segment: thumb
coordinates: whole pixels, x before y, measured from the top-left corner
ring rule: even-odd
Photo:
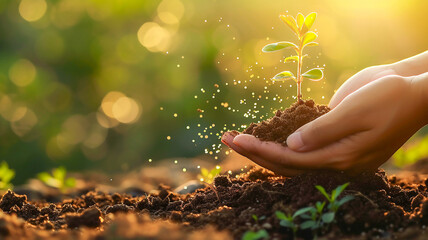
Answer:
[[[339,108],[335,108],[324,115],[308,123],[297,130],[287,138],[287,145],[292,150],[300,152],[305,152],[320,148],[333,142],[338,141],[347,136],[355,133],[361,130],[358,124],[358,119],[356,119],[351,116],[347,116],[346,112]]]

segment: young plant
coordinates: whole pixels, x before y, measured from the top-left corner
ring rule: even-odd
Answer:
[[[15,171],[9,168],[7,162],[3,161],[0,166],[0,189],[9,189],[13,187],[13,185],[9,182],[14,178],[15,174]]]
[[[200,181],[212,189],[216,195],[219,202],[220,202],[220,198],[216,189],[214,185],[213,184],[215,177],[219,175],[221,172],[221,168],[220,166],[216,166],[216,167],[209,171],[208,169],[204,168],[201,169],[201,173],[198,176]]]
[[[205,182],[206,183],[211,184],[214,182],[214,178],[221,173],[221,169],[222,170],[220,166],[216,166],[216,167],[210,170],[209,170],[205,168],[201,168],[201,172],[198,176],[201,182]]]
[[[242,238],[242,240],[253,240],[268,239],[269,237],[269,236],[268,232],[264,229],[263,229],[256,232],[252,231],[249,231],[245,232]]]
[[[292,230],[294,238],[296,238],[296,234],[298,229],[299,229],[299,225],[295,223],[296,218],[310,211],[312,207],[307,207],[297,210],[292,216],[291,214],[287,214],[287,215],[280,211],[276,211],[275,214],[278,219],[280,219],[280,225],[284,227],[289,228]]]
[[[262,52],[272,52],[285,49],[292,49],[295,51],[296,55],[284,58],[284,63],[293,62],[297,62],[297,71],[295,76],[291,71],[284,71],[279,73],[271,79],[275,81],[279,81],[294,80],[297,85],[297,101],[299,102],[302,97],[301,86],[303,79],[308,79],[314,81],[320,81],[323,77],[323,72],[321,68],[314,68],[307,71],[302,74],[303,60],[307,55],[304,55],[303,52],[306,47],[319,45],[315,41],[318,36],[315,32],[309,31],[313,25],[316,18],[316,13],[312,12],[305,17],[302,13],[298,13],[296,18],[290,15],[279,15],[280,19],[289,27],[298,38],[298,44],[286,41],[283,41],[269,44],[263,47]]]
[[[291,229],[293,233],[294,238],[296,238],[296,234],[299,229],[303,230],[308,229],[312,230],[314,237],[316,240],[318,231],[323,229],[330,224],[334,222],[336,213],[341,205],[353,199],[353,196],[348,195],[344,197],[338,201],[337,199],[344,190],[350,183],[346,183],[337,187],[337,188],[333,190],[331,194],[328,194],[322,186],[317,185],[316,187],[326,198],[328,202],[327,209],[326,206],[327,202],[316,202],[315,207],[313,206],[306,207],[298,210],[292,215],[291,214],[285,215],[283,212],[277,211],[275,213],[278,219],[280,219],[280,225]],[[302,220],[300,225],[295,222],[298,217]]]
[[[349,184],[350,183],[346,183],[344,184],[339,186],[335,189],[333,190],[331,194],[328,194],[324,188],[322,186],[318,185],[315,187],[325,196],[329,203],[328,207],[329,211],[333,213],[332,219],[333,218],[334,220],[334,216],[340,206],[341,206],[345,203],[353,199],[353,196],[348,195],[339,200],[337,199]]]
[[[47,185],[51,187],[53,187],[59,189],[64,192],[64,191],[75,186],[76,182],[75,178],[66,178],[67,170],[63,167],[59,167],[52,170],[52,175],[47,172],[43,172],[38,174],[37,176],[39,180],[40,180]]]

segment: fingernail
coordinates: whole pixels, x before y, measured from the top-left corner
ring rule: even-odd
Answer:
[[[234,144],[242,147],[244,145],[248,142],[248,135],[246,134],[242,134],[237,136],[233,139],[233,142]]]
[[[294,132],[293,134],[289,135],[289,137],[287,139],[287,144],[290,149],[295,150],[301,150],[304,146],[303,140],[302,139],[301,132]]]

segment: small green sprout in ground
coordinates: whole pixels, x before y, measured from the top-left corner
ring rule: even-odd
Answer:
[[[275,213],[278,219],[280,219],[280,225],[291,229],[293,233],[294,239],[296,236],[296,234],[299,229],[303,230],[308,229],[312,229],[315,239],[317,236],[317,232],[325,228],[330,224],[334,222],[336,214],[340,206],[353,199],[353,196],[348,195],[338,200],[338,198],[345,189],[350,183],[346,183],[339,186],[333,190],[331,194],[328,194],[324,188],[319,185],[315,186],[327,200],[327,202],[316,202],[315,206],[306,207],[298,210],[292,215],[285,215],[283,212],[277,211]],[[295,222],[298,217],[302,220],[300,225]],[[327,207],[324,206],[328,203]]]
[[[264,229],[263,229],[256,232],[252,231],[249,231],[245,232],[242,238],[242,240],[255,240],[268,239],[269,237],[269,236],[268,232]]]
[[[222,169],[221,168],[220,166],[216,166],[216,167],[210,170],[209,170],[205,168],[201,168],[201,172],[198,176],[201,182],[205,182],[206,183],[211,184],[214,182],[214,178],[220,174]]]
[[[212,189],[216,195],[219,202],[220,202],[220,198],[216,189],[214,185],[213,184],[215,177],[219,175],[220,174],[222,169],[221,168],[220,166],[217,166],[211,170],[204,168],[201,169],[201,173],[198,176],[200,181]]]
[[[311,207],[306,207],[308,208],[303,208],[296,211],[293,215],[289,214],[287,214],[287,215],[280,211],[276,211],[275,214],[280,221],[280,225],[284,227],[289,228],[292,230],[294,238],[296,237],[296,234],[299,227],[299,225],[295,223],[295,221],[297,218],[298,217],[305,213],[309,211]]]
[[[283,41],[269,44],[263,47],[262,52],[272,52],[284,49],[293,49],[297,54],[284,59],[284,63],[293,62],[297,62],[297,72],[296,76],[290,71],[284,71],[274,76],[271,80],[278,81],[294,80],[297,85],[297,101],[299,102],[302,97],[301,88],[301,84],[304,78],[314,81],[320,81],[323,77],[323,72],[321,68],[314,68],[309,70],[302,74],[303,58],[307,56],[302,54],[305,47],[318,45],[318,43],[314,42],[318,36],[315,32],[309,31],[313,25],[317,14],[314,12],[305,16],[299,12],[296,18],[290,15],[279,15],[280,19],[295,33],[298,39],[298,44],[286,41]]]
[[[47,185],[61,190],[62,191],[64,191],[75,186],[76,182],[75,178],[66,178],[67,170],[63,167],[59,167],[52,170],[52,175],[47,172],[38,173],[37,178]]]
[[[258,224],[260,220],[262,220],[266,219],[266,216],[264,216],[258,217],[257,215],[253,214],[252,217],[256,224]]]
[[[15,174],[15,171],[9,168],[7,162],[3,161],[0,165],[0,189],[9,189],[13,188],[13,185],[9,182],[14,178]]]

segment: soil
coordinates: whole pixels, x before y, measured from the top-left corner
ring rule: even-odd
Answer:
[[[326,105],[316,105],[313,100],[301,100],[295,103],[288,108],[282,111],[278,109],[274,117],[258,123],[251,123],[250,126],[243,131],[244,134],[251,134],[263,141],[271,141],[279,143],[285,146],[287,137],[305,124],[317,118],[331,110]]]
[[[370,239],[375,238],[398,239],[426,239],[428,235],[424,228],[428,223],[428,204],[427,179],[414,178],[412,182],[395,176],[387,177],[384,171],[366,172],[356,176],[349,176],[343,173],[326,171],[307,173],[291,178],[276,176],[272,172],[259,168],[254,168],[247,172],[235,177],[224,175],[215,178],[213,186],[197,190],[193,193],[183,195],[174,192],[166,186],[160,186],[158,190],[148,195],[133,196],[126,194],[111,194],[95,191],[88,192],[80,196],[53,203],[41,201],[28,201],[26,195],[19,195],[11,191],[6,192],[0,201],[0,239],[130,239],[240,239],[246,231],[266,229],[271,239],[292,239],[292,233],[287,229],[280,226],[274,212],[278,210],[289,214],[300,208],[312,205],[317,201],[325,200],[314,186],[321,185],[329,192],[339,185],[350,181],[349,186],[341,196],[352,195],[355,199],[344,204],[337,213],[336,222],[319,234],[324,239]],[[298,236],[302,239],[313,239],[311,231],[299,231]],[[258,216],[259,220],[253,220],[253,215]]]

